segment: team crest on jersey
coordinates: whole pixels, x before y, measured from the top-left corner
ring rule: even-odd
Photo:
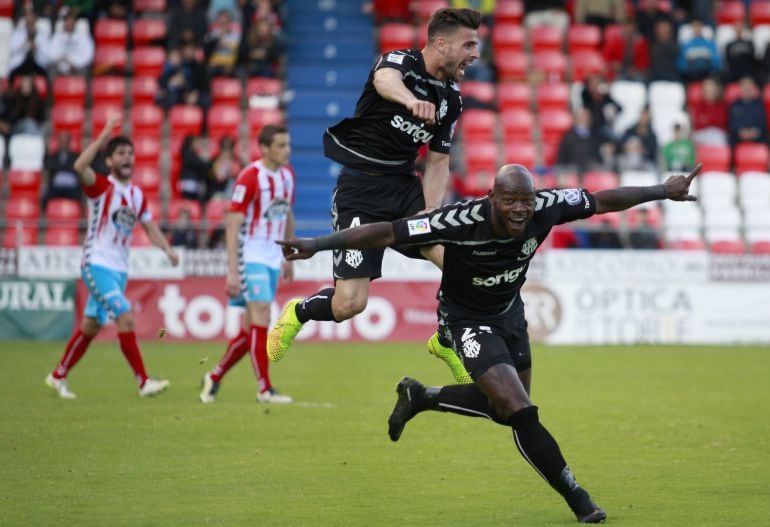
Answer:
[[[536,250],[538,246],[538,242],[536,238],[532,237],[525,242],[522,247],[521,251],[526,257],[530,257]]]
[[[480,343],[475,339],[476,333],[470,328],[464,328],[464,332],[461,338],[462,343],[463,355],[468,358],[474,358],[478,356],[480,351],[481,347]]]
[[[440,104],[440,106],[438,112],[438,120],[440,121],[447,115],[448,109],[448,103],[446,99],[443,99]]]
[[[281,220],[285,218],[288,214],[290,208],[290,204],[285,198],[279,198],[272,201],[271,203],[265,211],[263,215],[266,219],[273,221],[274,220]]]
[[[407,221],[408,232],[410,236],[424,234],[431,232],[431,228],[428,220],[424,218]]]
[[[120,233],[124,235],[130,234],[136,222],[136,214],[134,210],[128,207],[120,207],[113,213],[112,218],[113,223],[118,231]]]
[[[345,261],[350,267],[355,269],[358,268],[363,261],[363,256],[360,250],[345,250]]]
[[[579,190],[573,188],[571,189],[566,189],[562,190],[565,200],[569,205],[575,205],[581,202],[581,195]]]

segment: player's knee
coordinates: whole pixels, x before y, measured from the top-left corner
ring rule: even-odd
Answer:
[[[349,319],[364,311],[367,305],[367,295],[340,295],[339,291],[333,296],[332,305],[334,319],[338,322]]]
[[[116,322],[117,330],[120,332],[127,332],[134,331],[135,325],[133,314],[131,312],[127,312],[117,317]]]
[[[101,326],[96,319],[89,317],[84,317],[81,323],[80,329],[83,334],[89,337],[93,337],[97,335],[101,328]]]
[[[510,394],[505,397],[494,400],[490,400],[491,405],[497,415],[497,417],[503,421],[507,421],[513,414],[525,408],[533,406],[529,398],[520,394]]]

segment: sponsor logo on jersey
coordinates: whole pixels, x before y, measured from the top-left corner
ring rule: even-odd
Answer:
[[[430,142],[435,135],[424,129],[425,123],[417,124],[405,119],[399,115],[394,115],[390,123],[392,127],[397,129],[412,137],[412,139],[415,143],[420,142],[426,144]]]
[[[389,53],[386,59],[389,62],[395,63],[400,65],[403,64],[404,56],[404,55],[393,53]]]
[[[570,188],[572,189],[563,189],[562,191],[564,195],[565,201],[570,205],[575,205],[581,202],[581,195],[579,189]]]
[[[484,277],[473,277],[472,284],[476,286],[487,287],[497,286],[502,283],[510,284],[516,281],[526,266],[522,266],[517,268],[507,270],[494,276]]]
[[[112,214],[112,220],[118,232],[124,235],[130,234],[135,224],[137,219],[135,211],[128,207],[120,207]]]
[[[277,220],[282,220],[287,216],[290,209],[290,203],[285,199],[281,198],[277,198],[270,203],[263,215],[265,218],[272,221]]]
[[[497,254],[497,251],[481,251],[473,250],[472,254],[476,256],[492,256]]]
[[[428,220],[424,218],[419,219],[409,220],[407,222],[408,232],[410,236],[424,234],[431,232],[431,228]]]

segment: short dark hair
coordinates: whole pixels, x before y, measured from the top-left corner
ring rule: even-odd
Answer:
[[[467,8],[442,8],[432,14],[427,24],[428,41],[433,42],[438,36],[452,34],[462,27],[466,27],[474,30],[478,28],[482,20],[482,15],[480,11]]]
[[[269,147],[272,143],[274,139],[275,135],[288,133],[288,129],[285,125],[268,124],[263,127],[259,133],[258,137],[258,141],[260,145],[264,145]]]
[[[110,139],[105,148],[105,156],[110,157],[115,151],[119,146],[127,145],[133,148],[133,142],[126,136],[120,135],[114,137]]]

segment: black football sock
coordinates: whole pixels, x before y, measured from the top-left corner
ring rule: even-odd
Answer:
[[[482,417],[490,419],[500,424],[507,425],[507,421],[499,419],[489,403],[488,398],[475,384],[460,384],[446,386],[438,388],[427,388],[425,397],[428,401],[426,409],[430,409],[473,417]]]
[[[559,449],[558,444],[548,431],[543,427],[538,418],[538,411],[536,406],[530,406],[516,412],[510,416],[508,423],[513,429],[514,439],[521,454],[550,485],[569,502],[579,487]]]
[[[304,323],[309,320],[326,321],[336,321],[333,315],[332,306],[332,299],[335,292],[335,287],[322,290],[300,302],[296,305],[295,312],[300,322]]]

